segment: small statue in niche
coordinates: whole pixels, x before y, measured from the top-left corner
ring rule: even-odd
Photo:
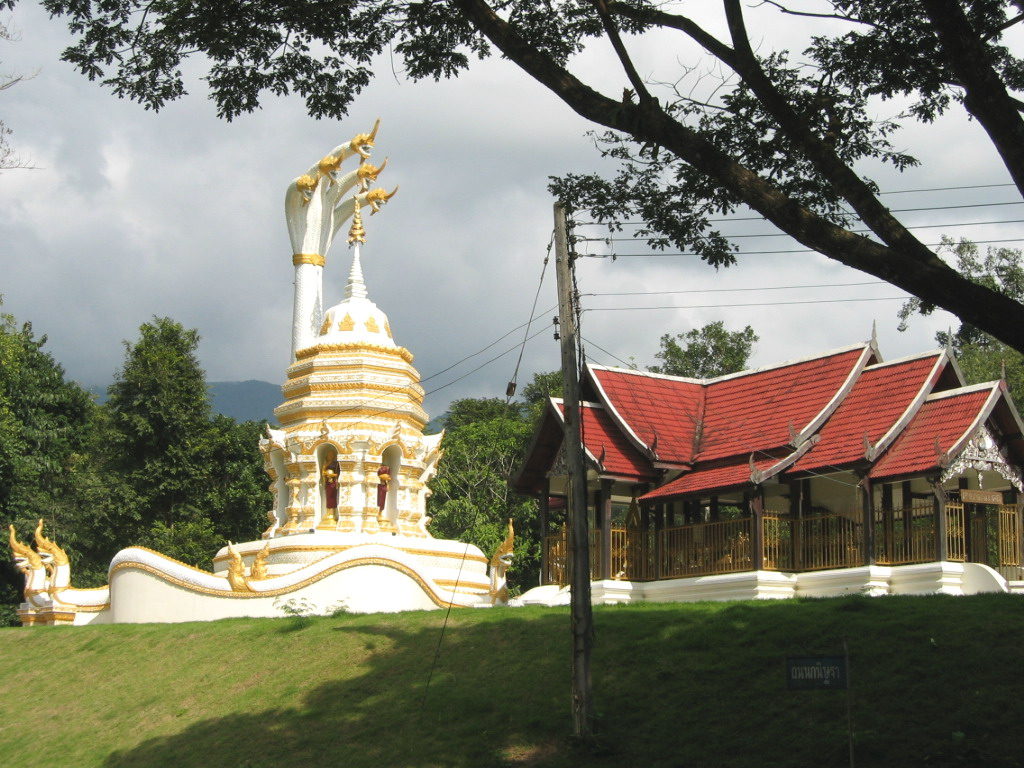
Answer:
[[[381,514],[383,514],[386,503],[389,485],[392,479],[389,467],[383,463],[377,471],[378,476],[377,497],[377,505]]]
[[[332,451],[327,457],[327,461],[322,472],[324,483],[325,511],[325,518],[332,521],[337,522],[337,511],[339,495],[339,477],[341,469],[336,452]]]

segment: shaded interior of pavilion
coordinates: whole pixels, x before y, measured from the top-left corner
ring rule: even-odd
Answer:
[[[636,500],[644,488],[624,488],[613,481],[593,479],[588,501],[591,579],[650,581],[760,570],[796,572],[875,565],[904,565],[937,561],[972,562],[988,565],[1009,580],[1024,578],[1021,556],[1021,509],[1019,492],[995,472],[969,471],[944,481],[922,477],[866,485],[853,472],[809,477],[754,488],[726,490],[711,495],[644,502]],[[568,531],[565,494],[552,494],[540,500],[540,519],[543,532],[542,575],[545,584],[567,584]]]

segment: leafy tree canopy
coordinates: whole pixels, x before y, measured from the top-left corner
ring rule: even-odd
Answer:
[[[497,419],[518,419],[521,415],[522,407],[519,403],[513,402],[508,403],[500,398],[466,398],[453,401],[449,406],[449,410],[442,421],[446,430],[456,429],[470,424]]]
[[[0,507],[6,536],[6,524],[14,524],[23,539],[28,538],[38,519],[44,517],[61,532],[68,533],[72,520],[81,514],[82,487],[90,482],[88,474],[82,470],[83,454],[89,442],[89,430],[95,408],[88,394],[75,383],[66,381],[62,367],[43,349],[47,338],[36,337],[30,324],[18,325],[12,316],[3,313],[0,317]],[[2,564],[0,568],[0,603],[14,602],[22,586],[21,576],[11,567],[6,544],[0,546]],[[78,539],[73,536],[67,538],[70,552],[77,551]],[[0,624],[11,617],[0,612]]]
[[[535,422],[545,408],[550,397],[561,397],[563,393],[563,376],[560,370],[535,373],[531,381],[523,389],[521,395]]]
[[[671,335],[667,333],[660,338],[660,351],[654,356],[663,362],[648,368],[651,372],[696,378],[710,378],[746,369],[753,345],[760,339],[749,324],[741,331],[728,331],[722,321],[716,321],[702,327],[692,329],[684,334]]]
[[[432,494],[428,503],[428,512],[432,518],[431,529],[436,535],[470,542],[490,556],[505,537],[507,520],[512,518],[516,533],[513,583],[527,589],[538,583],[540,549],[536,526],[536,502],[513,492],[507,481],[521,460],[527,442],[532,433],[532,424],[521,405],[514,403],[508,407],[502,399],[460,399],[452,403],[442,444],[444,455],[437,475],[431,482]]]
[[[964,322],[956,330],[940,331],[935,336],[939,344],[951,347],[966,378],[970,384],[996,380],[1004,376],[1015,402],[1024,404],[1024,355],[968,323]],[[1021,250],[989,247],[983,256],[975,243],[964,240],[956,242],[944,237],[942,248],[955,258],[958,270],[967,278],[1020,301],[1024,299],[1024,254]],[[937,307],[912,298],[902,306],[899,312],[901,330],[905,330],[914,314],[930,315]]]
[[[898,146],[892,135],[907,121],[931,122],[950,110],[964,110],[979,124],[1016,185],[1024,190],[1024,126],[1016,93],[1024,89],[1024,64],[1002,41],[1007,30],[1023,21],[1016,0],[819,0],[798,10],[776,0],[747,9],[741,0],[721,0],[720,9],[642,0],[506,0],[490,4],[485,0],[353,0],[341,3],[144,1],[40,0],[49,13],[65,17],[77,40],[63,56],[88,77],[104,81],[117,94],[156,109],[185,93],[184,60],[198,53],[209,63],[205,79],[221,116],[229,119],[257,108],[264,94],[299,93],[314,117],[341,117],[371,79],[378,56],[394,56],[411,79],[453,77],[475,59],[499,52],[597,127],[601,150],[621,163],[615,178],[571,174],[553,182],[552,191],[571,207],[614,225],[639,217],[654,246],[692,251],[718,267],[734,262],[735,245],[716,228],[711,218],[747,206],[810,249],[887,281],[957,316],[1014,348],[1024,351],[1024,304],[956,273],[880,200],[876,184],[861,170],[868,163],[904,170],[918,161]],[[801,16],[810,34],[796,52],[750,41],[749,25],[789,24]],[[588,73],[573,56],[588,46],[614,53],[622,70],[617,83],[604,67]],[[641,77],[630,52],[642,49],[665,51],[664,64]],[[897,98],[911,106],[895,119],[884,101]]]

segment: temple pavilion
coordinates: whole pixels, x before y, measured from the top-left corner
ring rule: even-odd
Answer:
[[[587,462],[592,580],[595,601],[718,599],[810,595],[1002,591],[1024,591],[1021,555],[1021,466],[1024,461],[1024,428],[1003,380],[968,386],[950,350],[937,350],[885,362],[873,340],[807,358],[705,380],[589,365],[582,380],[582,434]],[[561,602],[567,580],[565,505],[567,478],[561,451],[563,415],[562,401],[552,398],[513,485],[539,500],[543,545],[542,586],[524,595],[524,602]]]

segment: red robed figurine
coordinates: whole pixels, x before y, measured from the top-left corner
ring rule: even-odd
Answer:
[[[386,465],[382,464],[377,472],[379,480],[377,488],[377,505],[380,511],[384,511],[388,489],[388,485],[391,481],[390,468]]]

